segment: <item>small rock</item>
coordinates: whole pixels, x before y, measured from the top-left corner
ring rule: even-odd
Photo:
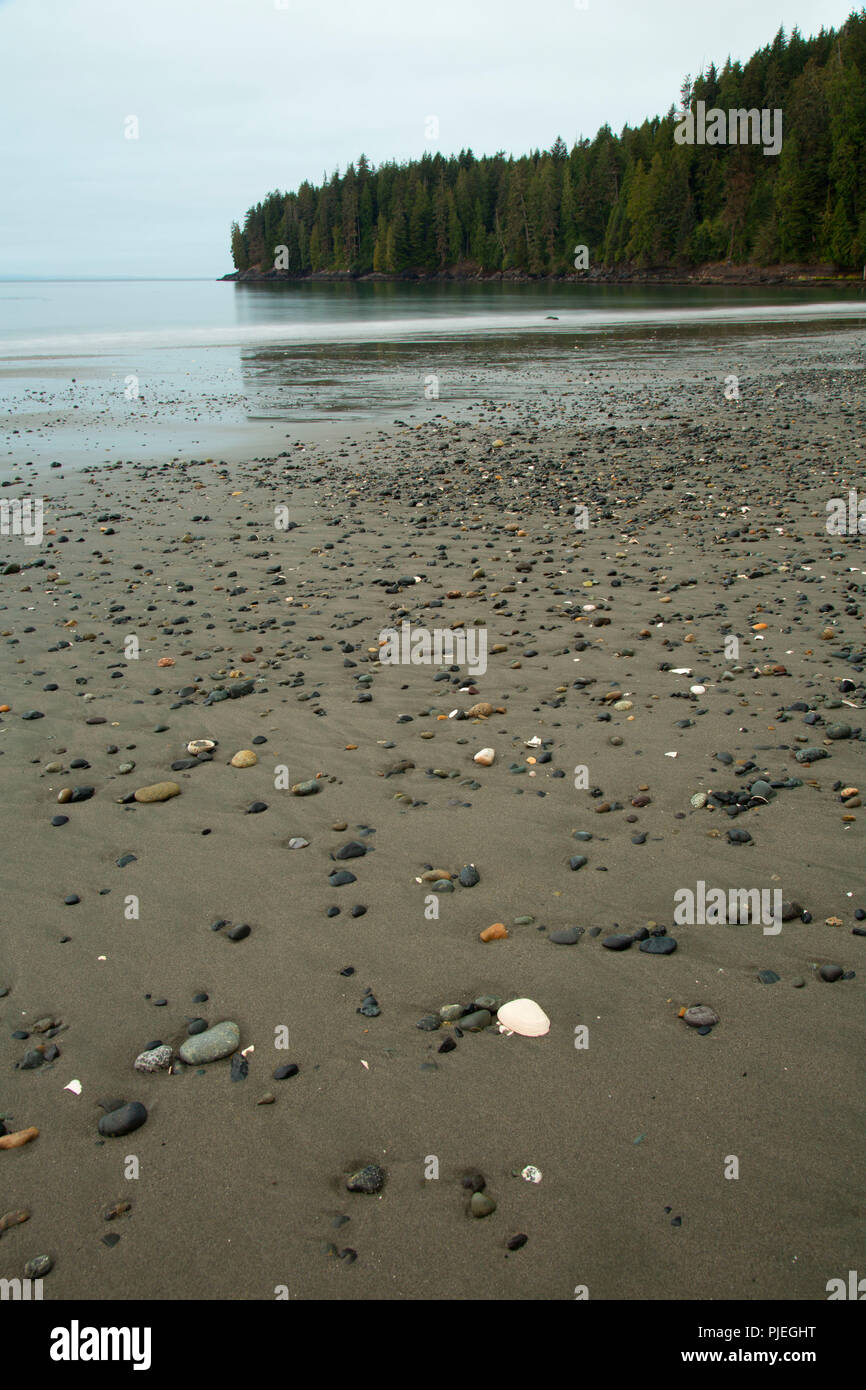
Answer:
[[[240,1029],[234,1021],[224,1021],[202,1033],[186,1039],[180,1047],[179,1054],[182,1061],[189,1065],[199,1065],[215,1061],[230,1055],[236,1051],[240,1041]]]
[[[142,1126],[147,1121],[147,1110],[143,1104],[134,1101],[127,1103],[102,1115],[98,1123],[98,1129],[100,1134],[106,1137],[120,1137],[130,1133]]]
[[[374,1194],[381,1191],[385,1182],[385,1173],[377,1164],[370,1164],[350,1175],[346,1181],[346,1187],[349,1191],[368,1194]]]
[[[696,1005],[686,1009],[682,1020],[691,1027],[698,1028],[706,1027],[710,1028],[718,1024],[720,1020],[718,1015],[708,1006]]]
[[[176,782],[165,781],[140,788],[134,792],[135,801],[141,803],[152,803],[165,801],[181,794],[181,788]]]
[[[171,1064],[173,1049],[167,1045],[161,1045],[155,1048],[142,1052],[137,1056],[133,1065],[136,1070],[140,1072],[150,1073],[167,1069]]]

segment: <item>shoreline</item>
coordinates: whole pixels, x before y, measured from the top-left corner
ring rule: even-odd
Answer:
[[[322,271],[294,274],[286,270],[251,268],[244,271],[234,271],[218,277],[220,281],[286,283],[319,282],[481,283],[548,284],[715,286],[750,287],[777,285],[810,286],[866,284],[866,271],[840,272],[829,266],[787,265],[769,267],[708,264],[691,268],[640,269],[632,267],[593,269],[573,275],[535,276],[522,272],[449,269],[433,272],[407,270],[399,273]]]

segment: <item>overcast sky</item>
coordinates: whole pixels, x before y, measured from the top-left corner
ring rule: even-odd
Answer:
[[[677,99],[682,78],[728,56],[745,60],[783,25],[808,35],[845,21],[854,0],[489,0],[79,0],[0,0],[0,274],[217,276],[230,270],[229,224],[273,188],[292,189],[364,154],[373,162],[418,157],[426,150],[522,153],[549,146],[560,133],[568,144],[608,122],[614,130],[667,110]],[[439,119],[438,140],[425,137],[430,115]],[[124,137],[132,116],[138,121],[138,140]]]

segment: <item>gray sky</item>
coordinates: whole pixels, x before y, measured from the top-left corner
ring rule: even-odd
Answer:
[[[373,162],[421,156],[424,150],[524,153],[562,136],[568,143],[608,122],[614,130],[665,111],[677,100],[682,77],[726,56],[743,59],[772,39],[780,24],[807,35],[844,22],[855,0],[521,0],[137,0],[0,0],[0,274],[217,276],[230,270],[229,223],[274,188],[292,189],[364,154]],[[124,138],[127,117],[138,118],[139,139]],[[428,116],[439,118],[438,140],[424,136]]]

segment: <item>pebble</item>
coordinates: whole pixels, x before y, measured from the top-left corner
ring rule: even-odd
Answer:
[[[819,975],[821,979],[827,982],[835,982],[842,978],[844,971],[842,965],[835,964],[827,964],[822,966],[819,971]]]
[[[492,1015],[487,1009],[479,1009],[461,1017],[459,1021],[460,1028],[465,1031],[478,1032],[490,1026],[493,1020]]]
[[[169,1046],[163,1044],[152,1049],[144,1051],[137,1056],[133,1064],[136,1071],[148,1073],[167,1069],[171,1064],[173,1049]]]
[[[236,768],[244,768],[253,766],[258,763],[258,758],[255,752],[248,749],[244,749],[239,751],[233,755],[230,761],[230,765]]]
[[[698,1028],[706,1027],[710,1028],[718,1024],[720,1020],[718,1015],[708,1006],[696,1005],[686,1009],[682,1020],[691,1027]]]
[[[98,1123],[99,1133],[105,1137],[121,1137],[132,1132],[142,1126],[147,1121],[147,1110],[141,1102],[133,1101],[124,1104],[102,1115]]]
[[[480,1219],[491,1215],[496,1209],[496,1201],[485,1192],[481,1191],[477,1191],[472,1194],[470,1201],[470,1211],[472,1216]]]
[[[640,942],[639,948],[641,952],[652,954],[673,954],[677,948],[677,942],[673,937],[666,936],[651,936],[647,939]]]
[[[135,801],[141,803],[152,803],[165,801],[181,794],[181,788],[176,782],[164,781],[140,788],[134,792]]]
[[[24,1267],[24,1278],[31,1280],[44,1278],[54,1268],[54,1260],[48,1255],[41,1255],[28,1260]]]
[[[504,939],[508,937],[508,933],[507,929],[503,923],[497,922],[487,927],[479,933],[480,941],[487,942],[494,940]]]
[[[240,1040],[240,1029],[234,1021],[224,1021],[202,1033],[186,1039],[181,1045],[179,1052],[181,1060],[189,1065],[197,1065],[209,1063],[230,1055],[237,1050]]]
[[[549,939],[552,943],[560,945],[572,945],[577,944],[582,934],[582,928],[575,926],[568,928],[560,929],[550,933]]]
[[[305,796],[315,794],[320,791],[320,783],[316,780],[310,780],[295,784],[291,788],[292,794],[299,796]]]
[[[632,935],[620,934],[614,934],[605,938],[601,944],[608,949],[616,951],[626,950],[631,946],[633,939]]]
[[[346,1181],[346,1187],[348,1191],[369,1194],[375,1194],[381,1191],[384,1185],[386,1176],[382,1168],[375,1164],[369,1164],[351,1174]]]

